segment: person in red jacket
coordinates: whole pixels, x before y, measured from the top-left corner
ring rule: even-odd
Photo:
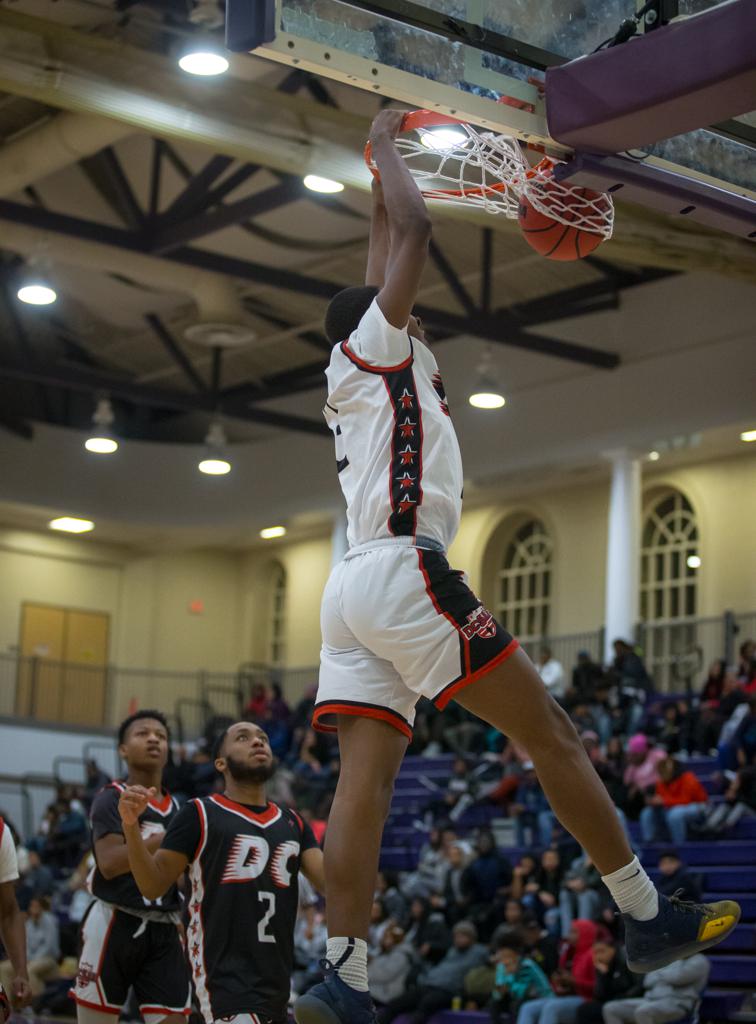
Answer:
[[[558,968],[550,979],[556,995],[526,1002],[520,1009],[517,1018],[517,1024],[574,1024],[579,1006],[593,997],[596,976],[593,958],[593,945],[598,934],[598,927],[594,922],[578,919],[572,923],[572,927],[561,949]]]
[[[643,842],[656,842],[664,825],[673,843],[678,846],[686,841],[688,824],[703,816],[709,796],[700,781],[692,772],[687,770],[674,759],[670,757],[659,763],[658,768],[660,779],[656,786],[655,793],[647,799],[647,805],[641,813],[640,820]]]

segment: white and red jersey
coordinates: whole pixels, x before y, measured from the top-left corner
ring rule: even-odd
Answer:
[[[463,482],[461,456],[437,364],[428,347],[387,322],[375,299],[348,340],[334,346],[327,371],[328,397],[324,415],[335,436],[338,476],[347,504],[349,546],[353,547],[395,536],[431,538],[447,549],[457,533],[461,512]]]

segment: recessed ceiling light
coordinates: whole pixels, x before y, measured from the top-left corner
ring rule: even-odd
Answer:
[[[344,186],[342,183],[326,178],[315,175],[309,174],[303,178],[304,185],[309,189],[316,192],[327,194],[333,194],[343,192]]]
[[[20,287],[17,292],[17,298],[25,303],[35,305],[48,305],[54,303],[57,298],[57,294],[54,289],[48,285],[41,282],[30,282]]]
[[[284,536],[287,532],[285,527],[281,526],[273,526],[260,530],[260,537],[264,539],[272,539]]]
[[[219,53],[208,50],[197,50],[183,55],[178,62],[181,69],[187,73],[198,76],[209,77],[215,76],[225,73],[229,67],[229,62],[226,57]]]
[[[692,569],[696,569],[700,567],[702,563],[700,556],[694,554],[687,556],[686,563],[687,567]]]
[[[741,441],[746,442],[756,442],[756,429],[752,430],[741,432],[740,437]]]
[[[496,392],[477,392],[469,396],[469,404],[477,408],[489,410],[501,408],[506,404],[506,400],[504,396]]]
[[[64,516],[51,520],[48,524],[49,528],[60,531],[78,534],[88,532],[94,529],[95,523],[89,520],[73,517]]]
[[[85,449],[93,453],[102,454],[111,454],[118,450],[118,442],[114,438],[97,436],[88,438],[84,443]]]
[[[647,460],[654,462],[659,460],[661,456],[659,452],[655,450],[653,450],[648,453]]]

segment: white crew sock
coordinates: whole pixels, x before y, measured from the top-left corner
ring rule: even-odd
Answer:
[[[602,876],[602,880],[609,890],[620,911],[640,921],[650,920],[657,916],[659,909],[659,899],[658,894],[651,880],[641,865],[636,856],[628,865],[606,876]]]
[[[365,940],[347,937],[334,937],[327,940],[326,958],[334,967],[340,979],[357,991],[368,992],[367,957],[367,944]]]

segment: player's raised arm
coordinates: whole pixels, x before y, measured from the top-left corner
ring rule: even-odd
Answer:
[[[384,286],[390,254],[390,236],[382,184],[379,178],[374,177],[372,183],[372,211],[368,259],[365,277],[365,285],[380,288]]]
[[[149,900],[161,898],[185,871],[189,859],[184,855],[175,851],[161,849],[151,852],[141,834],[139,818],[146,808],[151,797],[155,797],[155,791],[141,786],[132,786],[124,789],[119,800],[119,811],[122,820],[130,870],[142,895]]]
[[[380,112],[373,121],[370,136],[373,159],[379,171],[382,186],[390,244],[384,281],[377,299],[380,308],[387,321],[395,327],[405,328],[412,312],[427,256],[428,246],[431,235],[431,223],[423,197],[395,145],[395,139],[401,128],[403,112],[388,109]]]

